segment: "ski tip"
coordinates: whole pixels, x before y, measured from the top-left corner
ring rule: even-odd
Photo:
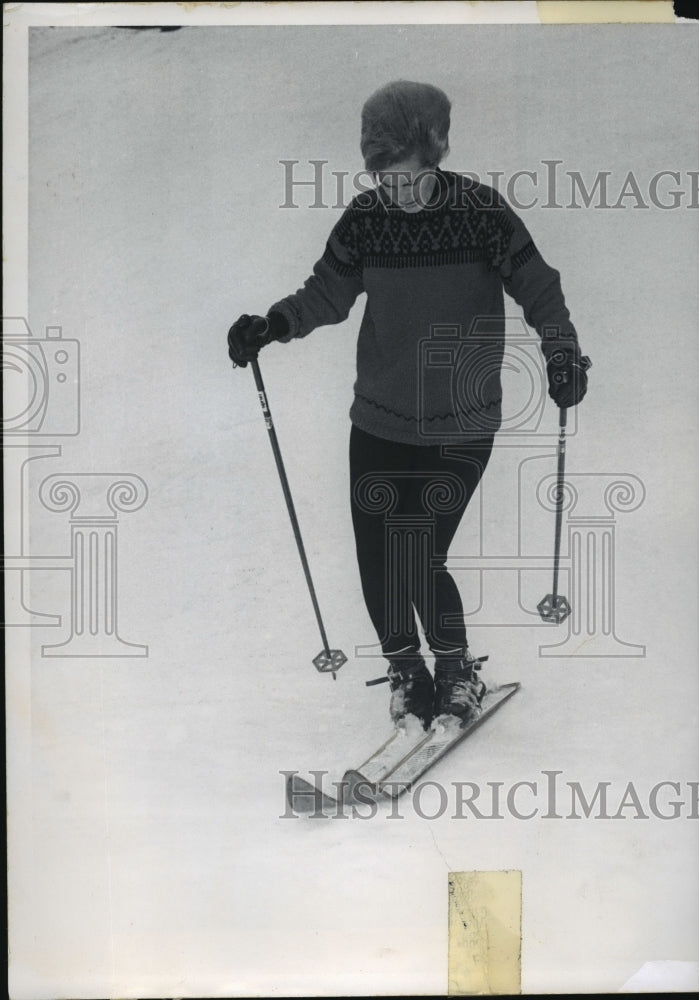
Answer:
[[[353,782],[360,781],[365,781],[367,780],[363,774],[359,770],[353,769],[348,769],[344,774],[342,780],[343,784],[349,784]]]
[[[506,683],[495,683],[491,686],[487,686],[485,694],[488,695],[493,695],[504,692],[508,692],[513,693],[521,688],[521,682],[508,682]]]
[[[351,769],[346,771],[342,779],[343,801],[349,804],[365,804],[376,800],[377,786],[358,770]]]
[[[286,785],[287,803],[296,813],[324,814],[337,808],[338,802],[318,788],[306,781],[297,774],[288,775]]]

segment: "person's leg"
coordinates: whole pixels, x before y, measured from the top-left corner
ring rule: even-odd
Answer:
[[[446,567],[448,552],[464,513],[480,481],[491,454],[493,441],[489,439],[457,447],[426,449],[423,453],[422,469],[430,484],[413,502],[415,511],[428,507],[431,529],[427,534],[430,544],[420,548],[421,561],[414,578],[418,584],[414,592],[414,601],[430,647],[435,656],[433,717],[455,717],[464,724],[478,717],[485,687],[478,677],[479,663],[469,652],[461,597],[456,582]]]
[[[413,497],[413,509],[427,510],[431,525],[429,544],[422,546],[416,574],[413,600],[431,650],[437,658],[448,657],[459,659],[465,655],[467,640],[462,601],[456,582],[446,566],[449,549],[465,511],[476,490],[491,455],[494,440],[488,439],[457,447],[451,447],[445,455],[445,448],[433,447],[422,449],[422,471],[430,477],[430,488],[421,490],[421,498]]]
[[[412,458],[405,446],[378,438],[352,426],[350,440],[350,470],[351,506],[359,571],[365,603],[385,656],[417,654],[421,646],[412,605],[410,573],[392,545],[387,521],[402,501],[407,478],[398,474],[411,471]]]
[[[350,440],[350,462],[353,520],[360,575],[366,605],[389,665],[388,675],[393,693],[391,712],[396,721],[408,713],[417,714],[427,727],[431,718],[432,680],[419,653],[420,643],[414,608],[419,614],[429,645],[436,657],[436,674],[457,671],[460,683],[467,649],[463,607],[456,582],[446,568],[447,553],[465,510],[476,489],[492,452],[492,438],[446,451],[439,446],[414,446],[385,441],[353,427]],[[447,697],[442,697],[439,704],[447,705]]]
[[[353,427],[350,440],[350,472],[352,513],[360,577],[366,605],[388,665],[387,677],[392,691],[390,710],[393,721],[400,724],[409,714],[419,718],[425,728],[431,724],[434,701],[434,682],[420,654],[420,640],[412,601],[414,564],[401,527],[405,508],[413,483],[415,457],[410,447],[381,439]]]

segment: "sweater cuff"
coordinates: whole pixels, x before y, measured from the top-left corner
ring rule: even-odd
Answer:
[[[289,335],[289,325],[285,316],[280,312],[272,310],[267,314],[266,318],[268,322],[268,335],[270,340],[277,341]]]

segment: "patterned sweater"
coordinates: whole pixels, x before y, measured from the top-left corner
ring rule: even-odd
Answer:
[[[526,321],[541,336],[544,356],[548,358],[558,344],[580,350],[562,292],[558,272],[545,263],[521,220],[495,190],[456,173],[438,170],[434,192],[422,211],[410,214],[392,204],[381,189],[357,194],[332,230],[325,251],[302,288],[271,306],[269,312],[282,313],[290,329],[283,341],[308,335],[315,327],[343,322],[359,294],[366,291],[367,300],[357,342],[357,372],[350,418],[357,427],[385,439],[419,445],[433,445],[482,436],[498,429],[501,422],[501,367],[505,349],[504,288],[523,309]]]

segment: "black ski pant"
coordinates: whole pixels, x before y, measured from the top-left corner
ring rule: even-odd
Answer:
[[[448,551],[465,510],[478,485],[492,452],[493,434],[467,444],[417,446],[388,441],[365,432],[353,425],[350,437],[350,472],[352,513],[361,583],[367,608],[385,657],[416,654],[421,649],[416,617],[418,615],[431,651],[437,655],[462,655],[467,645],[462,601],[454,578],[445,567]]]

